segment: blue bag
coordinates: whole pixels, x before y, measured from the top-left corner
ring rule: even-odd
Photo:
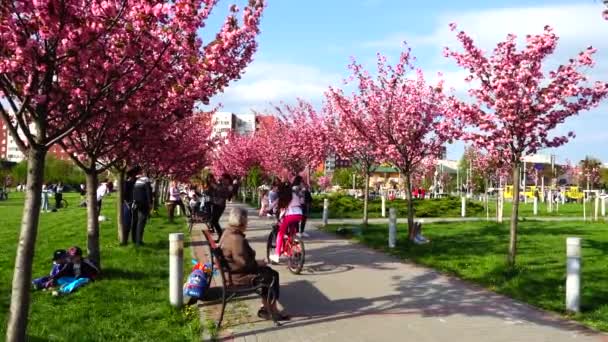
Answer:
[[[184,285],[183,292],[184,296],[186,296],[201,299],[204,294],[204,290],[207,284],[207,278],[206,274],[202,271],[196,268],[189,276],[187,281]]]

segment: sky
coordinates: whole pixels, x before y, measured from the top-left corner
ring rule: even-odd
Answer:
[[[603,7],[601,0],[539,1],[511,0],[507,1],[473,0],[448,1],[370,0],[267,0],[268,5],[263,17],[258,52],[240,80],[232,82],[226,91],[213,99],[212,105],[221,105],[221,110],[237,113],[248,113],[252,110],[270,112],[274,106],[282,102],[291,103],[298,97],[310,101],[320,108],[325,90],[331,85],[340,86],[349,73],[347,67],[353,57],[373,71],[377,52],[396,59],[406,41],[428,79],[433,79],[440,71],[448,86],[452,87],[458,96],[465,96],[468,85],[464,81],[465,73],[450,59],[443,57],[442,51],[445,46],[458,46],[447,24],[452,22],[472,36],[481,47],[489,51],[510,32],[522,37],[528,34],[541,33],[545,25],[551,25],[560,38],[558,48],[547,64],[548,68],[564,63],[590,45],[599,50],[595,56],[596,66],[586,72],[593,79],[608,81],[608,22],[601,18]],[[545,154],[556,154],[558,161],[577,161],[589,155],[608,162],[608,100],[599,107],[569,119],[558,129],[558,133],[574,131],[577,137],[566,145],[554,150],[544,150]],[[232,0],[218,2],[220,6],[202,36],[207,40],[206,34],[219,26]],[[448,159],[459,159],[465,145],[457,143],[448,147]]]

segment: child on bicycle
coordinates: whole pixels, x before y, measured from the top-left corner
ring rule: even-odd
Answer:
[[[283,217],[279,227],[276,243],[276,254],[269,256],[269,259],[274,262],[279,263],[281,254],[282,254],[283,240],[288,227],[299,222],[303,219],[303,208],[304,200],[301,193],[302,177],[296,176],[292,184],[287,183],[282,185],[279,190],[279,199],[269,208],[271,209],[276,205],[282,211]]]

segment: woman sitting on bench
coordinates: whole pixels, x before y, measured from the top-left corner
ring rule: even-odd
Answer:
[[[263,319],[271,319],[273,313],[278,320],[288,320],[289,316],[283,313],[279,313],[276,304],[279,297],[279,274],[275,271],[266,265],[266,261],[260,260],[256,261],[255,256],[255,252],[248,243],[244,233],[247,228],[247,211],[242,208],[233,208],[229,214],[228,227],[223,233],[219,242],[222,253],[227,262],[231,272],[233,285],[248,286],[259,284],[272,285],[275,301],[268,303],[268,287],[264,288],[262,295],[262,306],[258,312],[258,316]]]

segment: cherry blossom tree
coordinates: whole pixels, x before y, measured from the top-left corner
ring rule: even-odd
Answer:
[[[4,99],[0,104],[0,116],[8,127],[10,133],[28,160],[27,192],[14,272],[7,336],[8,341],[24,341],[29,307],[29,290],[40,206],[40,197],[45,155],[50,148],[102,113],[135,113],[145,103],[148,107],[154,91],[150,84],[157,84],[166,104],[178,102],[183,93],[193,91],[201,102],[208,102],[209,98],[239,76],[243,68],[251,59],[257,47],[255,39],[259,31],[259,22],[263,9],[263,1],[252,1],[244,10],[242,26],[234,16],[235,6],[214,40],[203,46],[197,34],[218,1],[212,0],[143,1],[134,0],[91,2],[80,0],[55,0],[33,1],[15,0],[0,3],[0,91]],[[172,110],[171,106],[164,108],[160,105],[156,110]],[[188,84],[188,88],[181,88],[182,82]]]
[[[364,196],[363,219],[363,226],[367,228],[368,222],[369,182],[371,174],[375,169],[381,156],[377,154],[378,150],[369,144],[368,140],[358,132],[355,125],[359,124],[371,126],[373,122],[349,122],[354,117],[345,114],[341,106],[347,106],[347,103],[340,103],[342,96],[333,96],[340,91],[330,88],[326,95],[326,104],[325,109],[328,115],[324,122],[328,133],[331,149],[339,156],[351,160],[352,165],[359,172],[365,175],[363,198]],[[373,117],[364,117],[364,120],[373,120]]]
[[[519,184],[521,160],[523,156],[533,154],[544,147],[556,147],[564,144],[575,135],[571,132],[564,136],[559,135],[550,137],[550,133],[567,118],[597,105],[608,93],[608,84],[601,82],[590,83],[588,79],[579,69],[592,67],[595,50],[590,47],[568,62],[547,73],[543,73],[542,64],[556,49],[558,38],[550,27],[546,26],[543,34],[527,35],[523,49],[517,50],[517,37],[512,34],[508,35],[505,41],[498,43],[490,56],[477,47],[471,37],[461,30],[456,37],[463,47],[462,52],[446,48],[445,55],[454,59],[458,64],[470,72],[467,81],[475,81],[469,91],[470,96],[474,99],[473,103],[461,103],[455,106],[471,129],[465,132],[464,138],[489,152],[511,166],[514,195],[511,219],[508,265],[514,266],[516,256],[517,232],[520,188]],[[450,24],[451,29],[456,31],[456,24]]]
[[[226,173],[235,176],[242,177],[246,176],[251,169],[261,165],[261,153],[264,153],[259,148],[258,139],[257,135],[247,136],[238,135],[233,133],[229,135],[227,140],[222,143],[215,152],[211,168],[214,174],[219,175]]]
[[[339,110],[343,122],[351,127],[373,150],[375,154],[398,168],[404,176],[408,201],[408,224],[411,239],[414,222],[414,211],[412,199],[412,176],[427,158],[435,158],[439,156],[445,143],[449,142],[456,137],[458,132],[450,104],[455,101],[444,93],[442,80],[434,85],[428,84],[421,70],[417,68],[412,76],[407,72],[414,70],[410,50],[406,49],[400,56],[399,61],[395,66],[388,65],[385,57],[378,55],[377,76],[373,77],[359,64],[355,61],[350,65],[353,75],[346,83],[356,83],[358,90],[349,96],[339,89],[330,89],[329,96]]]
[[[299,98],[295,105],[276,106],[277,120],[265,122],[258,133],[257,141],[259,150],[264,152],[260,155],[262,159],[261,166],[268,173],[277,176],[295,176],[320,164],[328,154],[329,144],[329,139],[325,128],[323,116],[317,112],[311,104]]]

